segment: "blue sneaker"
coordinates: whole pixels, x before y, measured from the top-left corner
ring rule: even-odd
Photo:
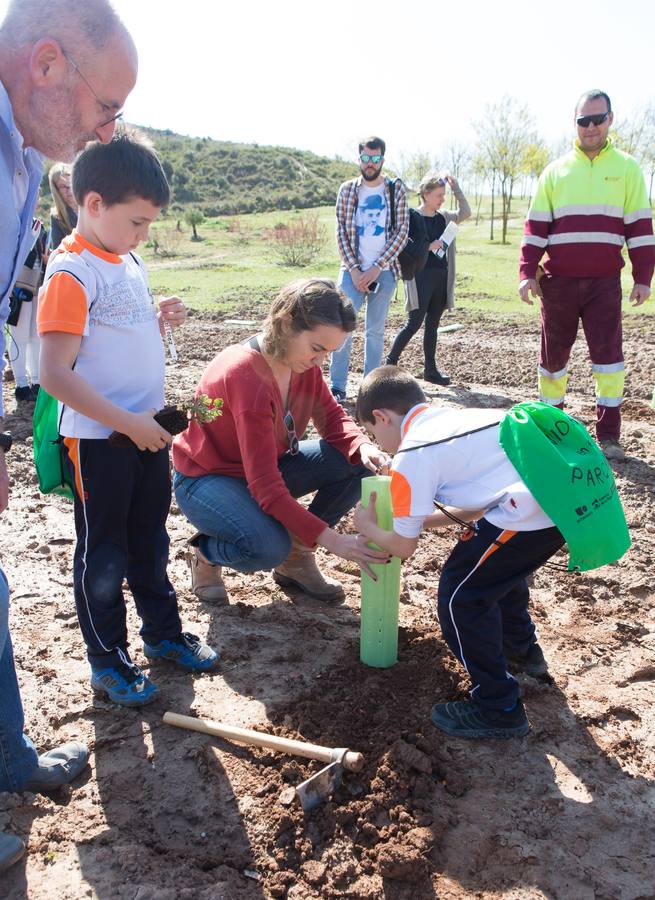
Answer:
[[[219,660],[219,654],[206,644],[201,643],[200,639],[196,636],[185,631],[178,638],[163,640],[155,645],[144,644],[144,653],[148,659],[166,659],[189,671],[207,671],[215,668]]]
[[[118,666],[99,669],[92,668],[91,687],[97,695],[105,695],[113,702],[126,707],[137,707],[145,705],[155,700],[160,695],[160,688],[148,679],[138,666],[120,663]]]
[[[347,398],[346,391],[342,389],[336,387],[332,387],[331,392],[337,402],[341,405]]]

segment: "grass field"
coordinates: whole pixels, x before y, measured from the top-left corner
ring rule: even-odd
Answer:
[[[176,243],[174,256],[164,258],[155,255],[151,247],[141,248],[148,264],[153,291],[163,295],[178,294],[192,308],[229,310],[248,306],[248,298],[257,299],[295,278],[312,275],[337,277],[339,262],[334,236],[334,211],[331,206],[305,211],[284,211],[209,219],[198,227],[201,242],[191,242],[189,227],[182,223],[182,234],[175,231],[176,221],[167,219],[154,226],[152,234],[164,243]],[[538,306],[528,307],[518,299],[517,292],[519,251],[527,200],[516,199],[509,225],[507,244],[489,240],[489,199],[483,203],[481,222],[476,226],[474,216],[461,226],[458,239],[456,303],[461,307],[538,316]],[[288,267],[278,264],[270,233],[278,223],[288,223],[310,212],[317,213],[327,232],[325,247],[319,259],[307,268]],[[624,296],[629,295],[631,285],[629,261],[624,271]],[[403,308],[402,286],[394,303],[397,310]],[[496,220],[496,235],[501,233],[501,221]],[[633,308],[626,303],[625,310],[633,314]]]

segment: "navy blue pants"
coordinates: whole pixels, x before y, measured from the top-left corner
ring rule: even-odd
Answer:
[[[164,639],[180,636],[181,628],[175,592],[167,576],[169,538],[165,527],[170,505],[171,487],[168,449],[155,452],[111,447],[105,439],[65,439],[76,483],[74,506],[77,541],[74,557],[74,592],[78,616],[90,663],[96,668],[116,665],[127,658],[126,606],[122,587],[126,578],[142,623],[140,633],[145,642],[152,644]]]
[[[515,532],[499,529],[483,518],[477,524],[477,531],[467,531],[452,551],[442,571],[438,592],[438,614],[443,636],[451,650],[465,667],[472,681],[471,698],[488,709],[501,710],[513,706],[519,697],[519,683],[507,671],[506,654],[523,656],[535,641],[535,627],[528,611],[529,592],[526,578],[553,555],[565,543],[561,533],[556,527],[534,531]]]

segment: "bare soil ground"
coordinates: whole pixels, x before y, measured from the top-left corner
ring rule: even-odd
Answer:
[[[30,421],[20,414],[7,423],[21,439],[11,454],[12,498],[0,532],[0,554],[12,587],[11,625],[29,734],[40,749],[77,737],[92,749],[91,769],[57,797],[0,794],[0,824],[28,842],[28,857],[1,877],[0,896],[36,900],[87,897],[136,900],[290,898],[561,898],[565,900],[641,900],[655,897],[655,698],[655,592],[652,575],[655,546],[655,412],[648,406],[655,377],[655,317],[645,316],[626,320],[627,399],[624,408],[624,440],[629,460],[614,466],[634,545],[618,564],[577,577],[544,568],[534,579],[533,612],[555,681],[549,684],[520,676],[532,728],[527,738],[512,742],[466,742],[445,737],[429,723],[432,703],[466,696],[466,675],[442,643],[433,608],[440,566],[456,537],[454,530],[426,537],[403,569],[399,663],[386,671],[366,668],[358,660],[359,578],[354,568],[321,554],[322,564],[346,583],[347,600],[337,608],[279,590],[268,572],[249,577],[227,572],[230,604],[217,608],[198,603],[190,593],[185,543],[192,530],[175,508],[170,511],[171,577],[177,588],[184,625],[221,649],[222,663],[216,674],[196,678],[157,664],[146,668],[163,688],[163,701],[138,713],[93,699],[72,597],[71,564],[74,535],[70,503],[40,495],[32,469]],[[452,387],[429,393],[450,405],[503,407],[534,396],[538,322],[457,311],[450,319],[466,326],[440,338],[440,363],[453,377]],[[282,791],[318,769],[318,764],[241,747],[162,724],[165,708],[364,752],[367,764],[359,775],[348,775],[332,800],[308,814],[279,802]],[[194,315],[179,339],[180,362],[168,372],[169,400],[189,398],[202,369],[216,351],[253,331],[226,327],[222,315]],[[569,409],[589,425],[594,419],[593,387],[583,340],[573,355]],[[419,341],[413,341],[402,363],[418,374],[422,368]],[[133,609],[129,620],[133,657],[145,666]],[[353,388],[361,371],[361,338],[356,336]],[[244,306],[241,315],[258,318],[263,307]]]

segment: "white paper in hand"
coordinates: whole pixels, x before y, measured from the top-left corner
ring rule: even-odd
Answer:
[[[437,250],[436,254],[439,258],[443,258],[449,246],[455,238],[457,233],[458,228],[456,224],[451,221],[447,225],[440,239],[443,243],[443,247]]]

